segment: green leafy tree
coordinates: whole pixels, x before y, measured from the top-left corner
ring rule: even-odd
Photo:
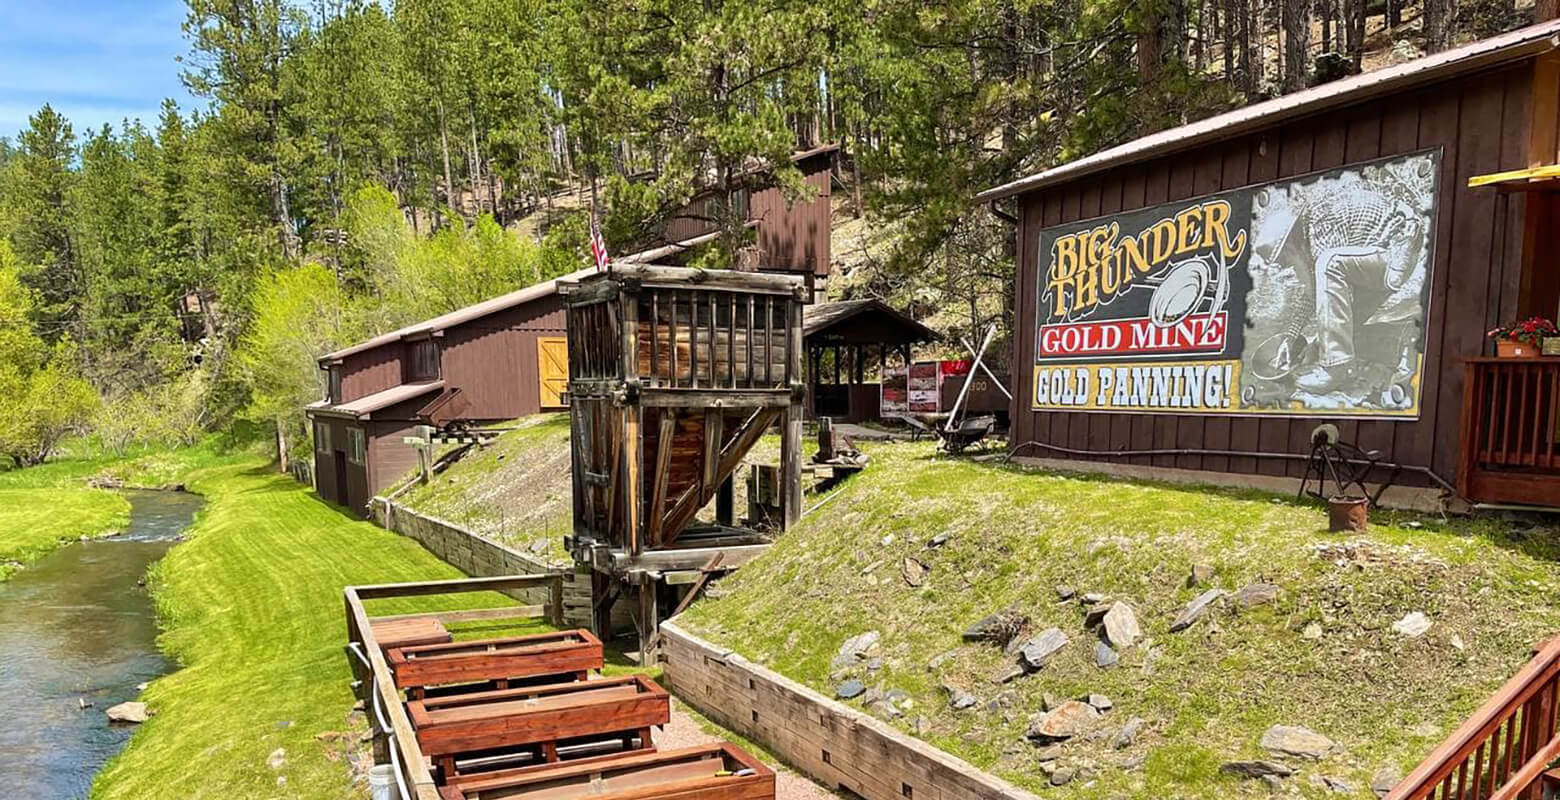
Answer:
[[[84,428],[97,404],[97,396],[90,385],[74,374],[71,340],[63,338],[52,348],[32,331],[33,298],[31,290],[23,283],[19,263],[8,243],[0,239],[0,450],[18,466],[30,466],[43,463],[65,435]]]

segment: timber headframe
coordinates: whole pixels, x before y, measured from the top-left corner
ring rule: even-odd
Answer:
[[[574,549],[601,547],[632,558],[648,551],[672,549],[697,512],[720,495],[719,524],[731,526],[731,485],[743,458],[767,430],[778,425],[782,434],[779,488],[784,530],[801,515],[800,444],[805,388],[802,371],[802,306],[807,288],[799,277],[720,270],[614,264],[604,271],[559,285],[567,310],[574,530]]]

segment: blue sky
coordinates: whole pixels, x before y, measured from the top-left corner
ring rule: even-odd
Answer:
[[[173,97],[186,112],[197,105],[180,83],[178,57],[188,49],[180,27],[186,13],[183,0],[0,0],[0,135],[15,141],[15,133],[26,125],[27,118],[46,101],[70,119],[79,138],[87,130],[137,117],[153,128],[163,97]]]

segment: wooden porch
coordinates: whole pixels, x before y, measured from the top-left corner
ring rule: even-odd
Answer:
[[[1560,507],[1560,356],[1530,359],[1473,358],[1467,360],[1461,421],[1461,457],[1457,480],[1459,494],[1476,503]]]

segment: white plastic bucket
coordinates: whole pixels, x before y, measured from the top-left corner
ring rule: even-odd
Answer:
[[[371,767],[368,774],[368,781],[370,789],[371,800],[395,800],[393,791],[394,783],[393,767],[387,763]]]

